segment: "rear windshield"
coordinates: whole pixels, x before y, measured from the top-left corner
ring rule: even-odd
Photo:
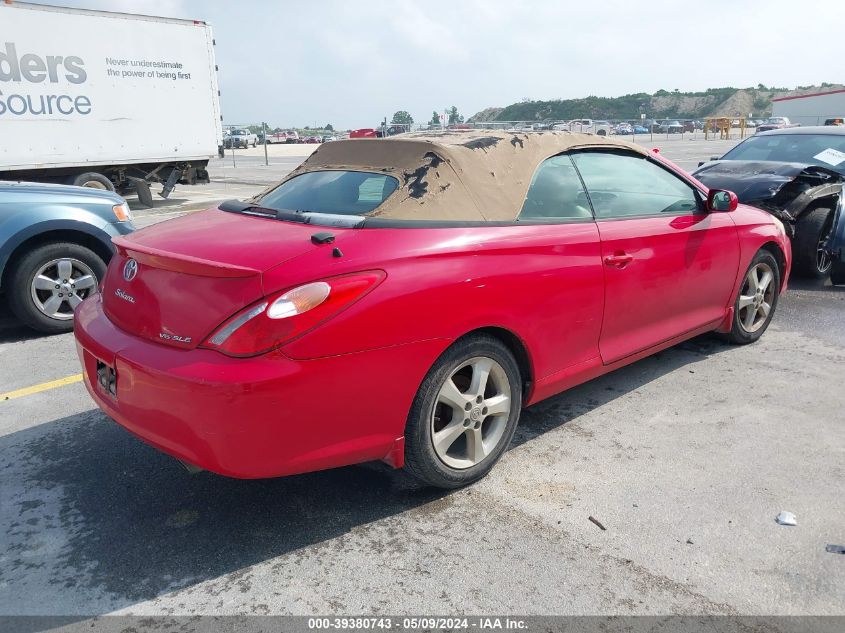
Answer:
[[[771,135],[767,134],[751,137],[727,153],[722,159],[729,160],[748,160],[804,163],[822,166],[845,174],[845,135],[805,134],[781,134]]]
[[[366,215],[381,205],[399,186],[398,180],[392,176],[368,172],[332,170],[326,171],[307,172],[285,182],[262,197],[259,202],[262,207],[278,210],[345,215]]]

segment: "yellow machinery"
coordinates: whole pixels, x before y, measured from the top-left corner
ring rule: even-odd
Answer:
[[[704,122],[705,141],[711,135],[715,138],[718,132],[718,139],[726,140],[731,138],[731,133],[736,121],[740,134],[740,138],[744,138],[746,129],[746,121],[745,117],[732,118],[728,117],[705,117]]]

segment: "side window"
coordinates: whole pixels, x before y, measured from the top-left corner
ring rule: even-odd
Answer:
[[[701,201],[694,188],[673,174],[643,157],[607,152],[580,152],[573,155],[573,159],[584,181],[598,219],[661,214],[692,214],[702,210]]]
[[[551,219],[592,218],[590,206],[580,179],[568,155],[560,155],[548,159],[539,166],[533,177],[518,219]]]

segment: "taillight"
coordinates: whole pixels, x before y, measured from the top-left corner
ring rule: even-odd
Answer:
[[[215,330],[200,347],[215,349],[227,355],[240,357],[253,356],[269,351],[307,332],[335,315],[365,295],[387,276],[383,271],[375,270],[335,277],[299,286],[253,304],[232,317]]]

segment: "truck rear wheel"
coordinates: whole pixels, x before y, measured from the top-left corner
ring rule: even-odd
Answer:
[[[115,188],[111,180],[102,174],[95,172],[88,172],[77,175],[73,178],[71,182],[72,185],[86,187],[114,192]]]

